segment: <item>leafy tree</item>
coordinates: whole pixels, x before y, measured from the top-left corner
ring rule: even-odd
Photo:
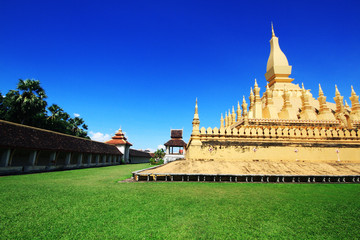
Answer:
[[[51,115],[47,117],[47,122],[46,126],[48,129],[64,133],[66,133],[70,134],[68,129],[70,128],[69,125],[68,120],[70,119],[70,115],[63,110],[62,108],[55,104],[52,104],[48,109]]]
[[[17,88],[19,90],[10,90],[6,95],[4,101],[4,105],[8,108],[5,117],[10,121],[17,122],[22,124],[33,125],[38,125],[38,120],[42,118],[46,115],[46,107],[47,103],[45,100],[47,97],[44,90],[40,85],[40,81],[36,80],[24,80],[20,79]]]
[[[150,160],[150,164],[154,165],[163,164],[164,162],[163,157],[165,156],[165,152],[164,149],[157,149],[154,154],[154,158],[151,158]]]
[[[70,118],[70,115],[63,110],[60,106],[53,104],[46,109],[47,103],[45,99],[47,98],[44,90],[40,85],[40,81],[36,80],[24,80],[20,79],[16,90],[10,90],[4,98],[0,92],[0,119],[19,123],[55,131],[80,137],[89,138],[86,131],[88,128],[83,119],[78,117]]]
[[[72,135],[80,137],[86,137],[88,132],[84,131],[88,129],[88,126],[85,124],[83,119],[78,117],[74,117],[76,118],[70,118],[69,120],[69,124],[70,130]]]

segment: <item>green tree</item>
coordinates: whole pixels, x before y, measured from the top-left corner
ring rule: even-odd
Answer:
[[[157,149],[154,153],[154,157],[150,159],[150,164],[154,165],[163,164],[164,162],[163,158],[165,155],[165,153],[164,149]]]
[[[70,118],[68,122],[69,122],[69,126],[71,134],[75,136],[82,137],[87,137],[87,133],[88,132],[84,131],[88,129],[88,126],[85,124],[83,119],[78,117],[74,117],[76,118]]]
[[[47,129],[64,133],[66,133],[70,134],[69,130],[67,129],[71,128],[68,126],[70,125],[68,121],[70,119],[70,115],[63,110],[62,108],[55,104],[52,104],[48,109],[50,116],[47,117]]]
[[[46,110],[47,103],[45,99],[47,98],[44,90],[40,85],[40,81],[36,80],[24,80],[20,79],[16,90],[10,90],[4,98],[0,92],[0,119],[19,123],[46,129],[72,135],[80,137],[89,138],[86,131],[88,128],[83,119],[78,117],[70,118],[70,115],[63,110],[60,106],[53,104]]]
[[[6,119],[13,122],[17,122],[23,124],[40,126],[39,120],[43,120],[46,115],[46,107],[47,103],[45,100],[47,97],[44,90],[40,85],[40,81],[36,80],[29,80],[31,79],[24,80],[20,79],[17,86],[17,90],[11,90],[7,93],[3,102],[7,110],[5,115]]]

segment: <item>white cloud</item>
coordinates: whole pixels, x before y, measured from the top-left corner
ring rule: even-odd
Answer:
[[[72,114],[76,117],[80,117],[80,114],[76,113]]]
[[[148,148],[144,150],[151,152],[152,153],[154,153],[155,151],[157,151],[151,148]]]
[[[104,142],[111,139],[111,138],[110,134],[106,134],[99,132],[94,132],[90,131],[89,134],[91,139],[95,141]]]
[[[162,149],[166,150],[166,147],[164,145],[160,144],[161,145],[158,145],[157,149]]]

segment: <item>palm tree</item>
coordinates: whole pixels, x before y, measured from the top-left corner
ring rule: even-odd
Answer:
[[[17,90],[10,90],[5,98],[5,104],[9,106],[8,117],[10,121],[14,121],[23,124],[28,124],[32,125],[41,115],[46,116],[46,107],[47,103],[44,99],[48,98],[47,97],[44,90],[40,85],[40,80],[29,80],[31,79],[24,80],[20,79],[17,86]]]
[[[55,104],[52,104],[48,109],[51,115],[47,117],[46,122],[47,122],[46,127],[47,129],[64,133],[67,133],[67,129],[69,124],[67,121],[69,120],[70,116],[68,113],[64,112],[64,111],[62,108]]]
[[[51,121],[60,120],[67,121],[70,117],[70,115],[68,113],[64,112],[64,110],[56,104],[52,104],[48,109],[51,114],[52,115],[47,118],[53,120]]]
[[[74,117],[76,118],[70,118],[68,122],[69,122],[69,125],[72,136],[73,135],[81,137],[86,137],[88,132],[84,131],[88,129],[88,126],[85,124],[83,119],[78,117]]]

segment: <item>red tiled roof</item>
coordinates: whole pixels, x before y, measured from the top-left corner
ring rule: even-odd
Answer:
[[[105,143],[113,145],[128,145],[132,146],[132,144],[131,143],[127,141],[127,139],[120,128],[117,133],[113,136],[111,140],[105,142]]]
[[[88,153],[99,154],[108,154],[121,155],[121,152],[115,147],[107,144],[69,135],[56,132],[23,125],[0,120],[0,146],[3,147],[43,150],[58,151],[64,151]]]
[[[182,138],[182,134],[183,130],[171,130],[171,138]]]
[[[151,153],[138,150],[133,149],[129,149],[129,153],[130,157],[146,157],[150,158],[152,157]]]
[[[132,144],[127,141],[125,141],[121,139],[112,139],[110,140],[105,142],[105,143],[113,145],[128,145],[132,146]]]
[[[181,139],[172,139],[170,140],[163,145],[168,146],[181,147],[185,147],[186,145],[186,143]]]

